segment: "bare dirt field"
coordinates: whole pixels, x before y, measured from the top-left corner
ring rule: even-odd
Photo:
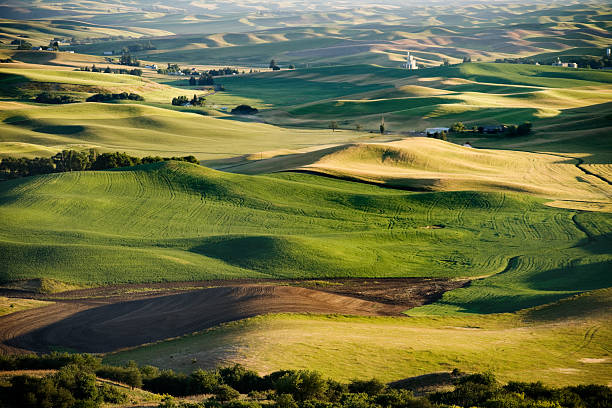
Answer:
[[[4,295],[54,300],[54,305],[19,312],[0,317],[0,352],[11,353],[31,351],[46,352],[55,349],[67,349],[83,352],[108,352],[183,335],[214,326],[221,323],[269,313],[329,313],[371,316],[400,315],[403,310],[436,300],[446,291],[464,285],[467,281],[451,281],[439,279],[344,279],[320,281],[277,281],[255,282],[251,281],[193,282],[140,285],[125,285],[70,291],[52,295],[38,295],[7,291]]]

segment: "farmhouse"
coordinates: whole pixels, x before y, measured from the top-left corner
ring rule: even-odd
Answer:
[[[428,135],[432,135],[436,133],[440,134],[441,133],[443,132],[448,133],[450,129],[451,128],[445,127],[438,127],[434,128],[427,128],[426,130],[426,134]]]
[[[561,67],[578,68],[578,67],[577,63],[565,63],[561,62],[560,58],[557,58],[557,61],[553,62],[552,65],[553,66]]]

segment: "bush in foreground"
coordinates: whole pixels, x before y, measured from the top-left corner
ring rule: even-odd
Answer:
[[[1,356],[0,361],[9,370],[60,366],[56,374],[41,378],[14,376],[9,386],[0,386],[0,403],[7,402],[20,407],[98,407],[102,402],[125,403],[126,395],[112,386],[96,384],[94,369],[98,377],[135,384],[141,379],[143,389],[166,395],[160,407],[165,408],[262,408],[260,401],[266,399],[274,401],[263,405],[272,408],[446,408],[454,407],[507,408],[606,408],[612,406],[612,389],[601,385],[584,385],[556,388],[539,383],[511,382],[504,385],[498,382],[492,373],[463,374],[458,371],[453,372],[454,386],[452,390],[436,392],[416,398],[410,390],[390,387],[375,379],[357,380],[344,384],[326,378],[316,371],[302,370],[281,370],[262,376],[239,365],[209,371],[199,369],[188,375],[167,370],[163,371],[151,366],[138,367],[134,362],[122,367],[101,366],[98,359],[85,355],[53,354],[45,356]],[[176,401],[174,397],[208,393],[209,399],[201,403]],[[247,400],[239,394],[249,394]]]

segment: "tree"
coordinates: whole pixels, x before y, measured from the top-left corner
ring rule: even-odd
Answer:
[[[472,61],[470,56],[464,56],[463,59],[463,63],[471,63]]]
[[[189,103],[189,101],[187,97],[183,95],[182,95],[172,99],[172,105],[177,106],[182,106],[188,103]]]
[[[282,69],[280,67],[276,65],[277,66],[272,67],[273,72],[274,71],[278,71]]]
[[[532,125],[530,122],[526,122],[519,125],[518,124],[517,133],[519,135],[526,135],[530,133],[531,133]]]
[[[328,126],[334,133],[337,128],[338,130],[338,122],[336,121],[331,121]]]
[[[269,67],[271,69],[273,69],[276,65],[276,63],[274,59],[273,58],[270,62]]]
[[[288,66],[288,69],[295,69],[295,65],[291,64]]]
[[[274,387],[278,394],[291,394],[296,400],[301,401],[323,398],[324,395],[327,390],[328,383],[318,372],[306,370],[289,371],[274,382]]]
[[[379,127],[380,133],[382,136],[385,132],[385,125],[384,116],[381,117],[381,122]]]
[[[196,86],[197,83],[195,77],[193,76],[191,76],[189,80],[189,85],[192,86]]]
[[[362,130],[362,126],[358,123],[356,124],[355,125],[355,130],[359,132],[360,131]]]
[[[457,122],[453,123],[450,129],[453,132],[462,132],[466,130],[464,124],[461,122]]]
[[[356,379],[351,381],[348,386],[349,391],[353,393],[365,393],[371,396],[380,394],[385,388],[385,384],[375,378],[368,380],[358,380]]]
[[[276,396],[275,401],[275,408],[298,408],[298,406],[295,400],[291,394],[281,394]]]
[[[104,71],[104,73],[112,73],[112,72],[109,66],[107,66]]]
[[[238,391],[226,384],[221,384],[215,388],[214,393],[216,399],[221,402],[226,402],[237,398],[241,395]]]
[[[443,60],[443,66],[449,66],[450,64],[450,63],[449,59],[445,58]]]
[[[32,44],[31,43],[27,41],[20,40],[19,39],[20,43],[17,48],[19,50],[29,50],[32,48]]]
[[[232,115],[233,114],[248,115],[253,115],[259,113],[258,109],[254,108],[249,105],[244,105],[244,104],[236,107],[231,110]]]
[[[207,371],[199,369],[190,374],[190,390],[193,394],[197,394],[210,393],[216,390],[219,385],[221,378],[218,372],[214,371]]]

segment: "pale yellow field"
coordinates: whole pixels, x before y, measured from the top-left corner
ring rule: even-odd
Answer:
[[[0,316],[9,314],[24,310],[46,306],[53,304],[53,302],[30,299],[16,298],[0,297]]]
[[[386,143],[355,144],[331,147],[320,150],[281,155],[265,160],[248,162],[241,166],[236,166],[228,170],[252,174],[288,170],[305,170],[333,176],[411,189],[458,191],[465,190],[490,191],[514,191],[528,193],[556,200],[558,206],[582,209],[584,204],[577,201],[585,201],[593,203],[589,208],[598,207],[607,211],[612,210],[612,187],[601,179],[585,173],[570,159],[564,159],[553,155],[504,150],[475,149],[430,138],[409,138],[403,140]],[[610,168],[606,165],[598,165],[605,170]]]

